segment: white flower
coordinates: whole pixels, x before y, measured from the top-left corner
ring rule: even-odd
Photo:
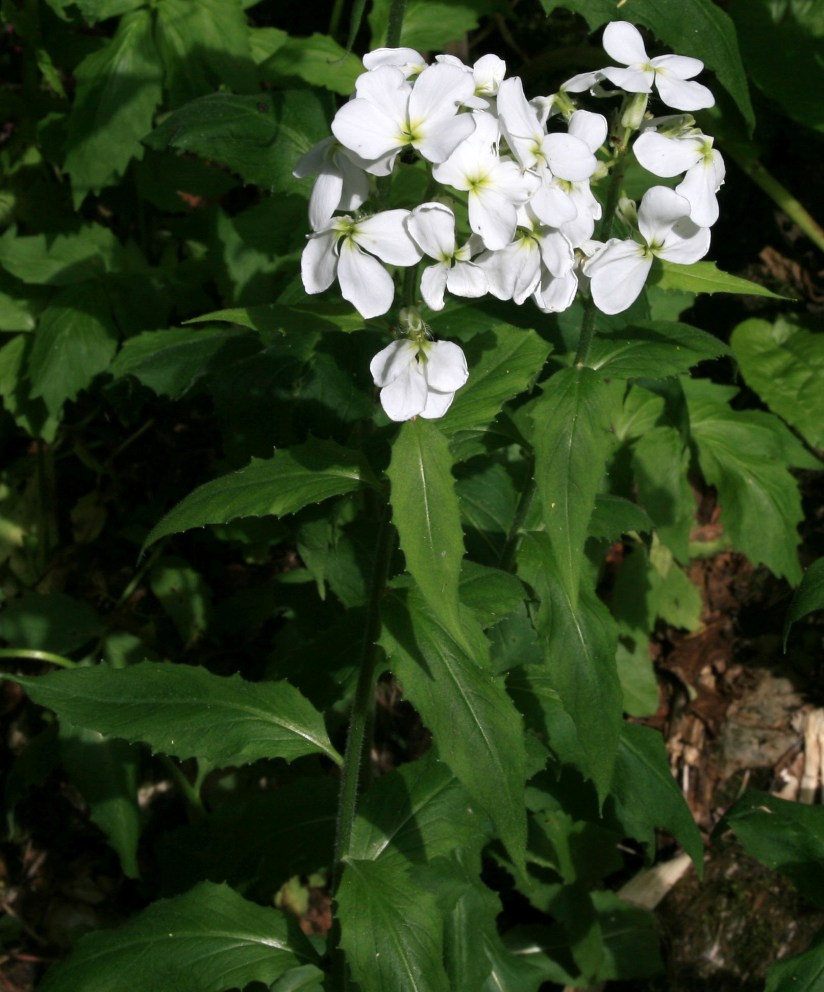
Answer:
[[[338,111],[331,125],[334,134],[342,144],[370,162],[380,163],[381,171],[389,171],[398,152],[411,145],[422,157],[433,163],[443,162],[474,130],[474,119],[470,113],[458,114],[460,107],[474,92],[473,76],[454,65],[437,64],[425,68],[411,85],[402,69],[392,65],[382,65],[359,76],[356,82],[356,97]]]
[[[592,237],[596,221],[602,216],[602,207],[591,191],[589,180],[585,179],[577,182],[555,179],[552,184],[565,194],[570,208],[575,211],[571,217],[563,217],[556,225],[574,248],[578,247]],[[583,141],[593,154],[601,147],[606,139],[608,129],[606,120],[602,115],[583,110],[579,110],[573,113],[569,121],[569,133]],[[535,204],[537,213],[539,208]]]
[[[698,110],[714,106],[715,100],[710,90],[696,82],[688,81],[704,69],[703,62],[695,58],[676,55],[662,55],[650,59],[646,52],[641,34],[635,26],[625,21],[615,21],[608,24],[603,34],[603,46],[607,54],[626,67],[607,67],[600,71],[601,76],[627,92],[636,93],[650,93],[654,83],[662,100],[666,105],[679,110]]]
[[[388,65],[395,66],[401,69],[407,77],[414,77],[426,68],[426,63],[422,56],[417,51],[410,48],[380,48],[364,55],[362,60],[364,67],[368,70],[373,70],[382,65]]]
[[[487,293],[487,283],[483,271],[471,261],[471,256],[482,251],[483,245],[478,235],[472,235],[468,243],[458,248],[455,236],[455,218],[453,212],[445,205],[435,202],[431,202],[416,207],[407,218],[407,229],[423,252],[431,258],[436,259],[437,264],[424,269],[421,280],[421,294],[427,306],[436,311],[443,308],[445,290],[462,297],[477,298]]]
[[[512,240],[517,222],[517,206],[527,202],[540,184],[538,178],[521,170],[516,162],[501,158],[497,150],[499,136],[498,123],[492,115],[480,112],[472,115],[476,123],[474,134],[459,144],[447,161],[433,168],[433,177],[439,182],[468,192],[468,210],[470,226],[483,240],[486,247],[493,250],[503,247]]]
[[[308,294],[320,293],[329,287],[337,276],[343,298],[354,305],[364,318],[379,316],[390,308],[394,299],[394,281],[377,259],[392,265],[410,266],[420,260],[422,254],[403,226],[410,211],[400,209],[381,212],[360,221],[348,216],[334,218],[326,229],[309,236],[301,261],[302,282]]]
[[[404,338],[394,342],[379,352],[369,365],[375,385],[381,388],[380,401],[387,415],[392,421],[405,421],[417,416],[435,420],[444,415],[453,401],[455,392],[467,381],[468,371],[464,354],[459,346],[451,342]]]
[[[369,180],[353,153],[343,147],[334,137],[330,136],[321,141],[303,155],[292,173],[297,178],[318,175],[309,200],[309,223],[314,231],[322,229],[331,218],[336,210],[352,211],[358,209],[369,196]]]
[[[708,228],[698,226],[689,217],[690,205],[686,199],[666,187],[657,186],[646,191],[638,211],[638,228],[644,243],[628,240],[611,239],[583,265],[583,274],[589,278],[592,297],[598,309],[607,314],[619,313],[628,308],[640,294],[655,256],[680,264],[689,264],[702,258],[709,249],[710,235]]]
[[[647,170],[657,176],[670,178],[685,172],[684,179],[676,188],[676,192],[685,197],[690,203],[690,217],[701,226],[710,226],[718,220],[719,210],[716,195],[725,178],[725,166],[720,153],[713,148],[713,138],[705,135],[696,129],[688,127],[679,133],[671,134],[650,129],[643,132],[634,143],[633,150],[638,161]],[[661,126],[666,127],[666,122],[658,122]]]
[[[475,88],[474,95],[464,102],[464,106],[474,109],[483,110],[489,110],[492,106],[492,100],[498,92],[499,87],[506,73],[506,62],[496,55],[490,54],[482,56],[471,68],[467,67],[455,56],[447,54],[436,55],[436,62],[457,65],[472,74]]]

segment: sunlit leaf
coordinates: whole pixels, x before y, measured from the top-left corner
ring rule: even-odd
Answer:
[[[728,347],[716,337],[690,325],[674,321],[658,321],[645,324],[633,324],[608,334],[600,333],[594,339],[590,348],[587,365],[611,377],[620,378],[663,378],[685,372],[699,362],[730,353]]]
[[[719,270],[715,262],[697,262],[690,265],[683,265],[656,258],[650,277],[650,284],[666,290],[685,291],[695,294],[704,293],[708,294],[725,293],[766,297],[779,300],[786,299],[763,286],[746,279]]]

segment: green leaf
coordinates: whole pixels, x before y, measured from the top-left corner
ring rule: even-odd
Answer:
[[[191,647],[205,632],[211,611],[211,591],[201,574],[179,558],[163,557],[153,565],[149,573],[149,584],[152,592],[176,627],[185,648]]]
[[[592,900],[597,912],[602,934],[604,955],[599,969],[598,978],[602,981],[624,981],[634,978],[650,978],[664,970],[659,948],[660,940],[656,918],[651,912],[623,902],[616,893],[608,890],[592,892]]]
[[[440,51],[450,42],[477,28],[479,17],[491,11],[493,6],[490,0],[409,0],[404,13],[400,44],[420,51],[429,50]],[[390,4],[389,0],[377,0],[372,5],[368,20],[372,38],[370,48],[376,48],[385,44]]]
[[[178,992],[219,992],[256,981],[268,984],[292,967],[317,960],[315,952],[295,924],[279,910],[260,907],[244,900],[227,886],[202,883],[183,896],[154,903],[122,927],[84,935],[69,958],[50,969],[40,986],[40,992],[77,992],[81,989],[93,989],[97,992],[132,992],[136,989],[174,989]]]
[[[690,856],[700,872],[703,865],[703,841],[682,793],[671,773],[668,756],[661,735],[650,728],[625,722],[621,728],[621,736],[610,791],[615,804],[618,817],[628,834],[654,850],[655,828],[662,829],[673,835]]]
[[[653,527],[653,523],[646,511],[641,507],[625,498],[609,494],[597,494],[594,509],[588,525],[588,536],[598,539],[616,542],[622,535],[632,533],[648,533]]]
[[[640,438],[633,447],[632,460],[633,477],[638,490],[639,499],[653,521],[661,541],[668,546],[679,561],[686,564],[689,560],[689,535],[695,523],[696,503],[688,478],[690,453],[679,431],[669,425],[654,428]]]
[[[144,140],[155,150],[175,149],[179,152],[190,152],[229,167],[245,181],[276,192],[293,193],[311,188],[311,180],[298,181],[291,174],[300,156],[329,132],[326,115],[319,97],[309,90],[242,96],[225,93],[213,93],[194,100],[173,113]]]
[[[240,517],[280,516],[293,513],[310,504],[356,490],[369,475],[361,455],[334,442],[312,439],[304,444],[277,452],[268,460],[253,459],[249,465],[238,471],[211,481],[195,490],[173,509],[151,530],[144,543],[144,550],[164,536],[209,524],[226,523]]]
[[[765,992],[819,992],[824,982],[824,940],[819,939],[814,945],[806,951],[774,963],[770,968],[767,974]]]
[[[746,554],[753,564],[764,563],[777,576],[785,576],[793,586],[802,578],[796,550],[800,541],[797,527],[803,517],[798,483],[791,474],[781,439],[763,418],[758,420],[744,412],[732,411],[724,400],[726,394],[711,383],[685,380],[683,384],[689,405],[691,434],[698,450],[698,460],[705,479],[717,488],[721,511],[720,522],[736,549]]]
[[[467,793],[447,766],[438,762],[431,753],[420,760],[402,765],[373,784],[362,801],[354,827],[350,851],[350,857],[362,861],[389,860],[402,866],[428,863],[474,842],[489,831],[483,816],[473,809]]]
[[[130,878],[138,878],[137,847],[140,834],[141,816],[137,801],[138,771],[138,750],[124,741],[107,739],[97,732],[75,727],[64,721],[60,725],[59,749],[60,758],[70,777],[88,805],[90,817],[103,831],[113,849],[117,852],[123,873]]]
[[[794,623],[813,611],[824,609],[824,558],[819,558],[806,570],[789,606],[785,619],[783,635],[783,644],[785,652],[790,629]]]
[[[615,662],[617,631],[612,617],[594,593],[584,585],[574,603],[567,592],[549,535],[543,532],[524,535],[519,553],[518,572],[534,588],[541,602],[535,625],[543,640],[546,663],[551,682],[576,727],[581,750],[579,768],[585,776],[591,778],[602,801],[609,792],[622,722],[622,695]]]
[[[525,759],[522,721],[499,679],[492,676],[487,661],[488,645],[480,628],[466,613],[462,616],[463,640],[458,642],[429,611],[418,594],[412,592],[400,599],[396,593],[386,599],[382,612],[383,626],[380,642],[388,658],[388,665],[397,677],[406,695],[434,736],[438,753],[473,798],[486,811],[516,864],[523,865],[526,829],[523,802]]]
[[[251,92],[257,88],[257,80],[251,55],[250,33],[242,7],[238,0],[160,0],[156,5],[156,43],[164,68],[164,86],[169,92],[172,104],[176,106],[217,89],[220,83],[226,83],[231,90]]]
[[[779,295],[759,284],[719,270],[715,262],[697,262],[690,265],[683,265],[656,258],[654,262],[649,282],[665,290],[686,291],[694,294],[705,293],[712,295],[719,292],[764,297],[780,300],[790,299]]]
[[[449,992],[449,985],[442,961],[442,923],[434,898],[430,893],[414,883],[400,865],[380,859],[376,861],[346,860],[337,896],[338,910],[341,927],[341,943],[354,978],[365,992]]]
[[[321,716],[299,692],[286,681],[250,683],[236,675],[225,679],[193,666],[144,662],[118,670],[102,666],[61,671],[40,677],[13,676],[35,702],[50,708],[77,727],[92,729],[110,737],[144,742],[156,751],[180,758],[199,757],[224,766],[247,763],[266,757],[290,761],[305,754],[322,753],[339,764],[341,760],[329,741]]]
[[[452,472],[452,458],[446,438],[432,421],[417,418],[403,423],[393,445],[391,462],[387,472],[391,485],[390,501],[393,522],[398,532],[407,567],[434,614],[456,640],[461,641],[458,589],[464,548],[459,509]]]
[[[329,35],[315,33],[308,37],[289,37],[274,54],[260,65],[260,72],[264,79],[278,83],[290,78],[297,77],[312,85],[323,87],[344,96],[350,96],[355,90],[355,80],[365,70],[359,58],[344,49]]]
[[[309,323],[313,331],[340,331],[349,332],[362,330],[368,324],[347,302],[327,301],[307,301],[307,304],[295,305],[269,304],[216,311],[188,320],[187,324],[215,321],[221,321],[238,325],[267,334],[305,334]]]
[[[791,880],[803,896],[818,906],[824,906],[824,808],[784,800],[756,790],[749,790],[725,815],[717,829],[728,828],[732,830],[747,852],[772,870],[779,872]]]
[[[734,26],[728,15],[710,0],[684,0],[676,5],[670,4],[663,5],[657,0],[634,0],[631,10],[618,9],[612,0],[540,0],[547,14],[557,7],[562,6],[584,16],[592,30],[607,22],[625,17],[635,24],[647,27],[676,54],[693,56],[703,61],[709,69],[714,71],[738,107],[752,132],[755,125],[755,119]]]
[[[59,654],[69,654],[82,647],[101,634],[103,628],[97,613],[85,602],[63,593],[25,593],[19,597],[6,600],[0,613],[0,637],[15,647],[48,651]]]
[[[464,563],[461,575],[460,590],[461,602],[472,610],[485,629],[491,627],[503,620],[505,616],[514,612],[520,607],[524,598],[524,587],[516,576],[502,570],[481,565],[467,560]]]
[[[95,375],[107,369],[117,347],[117,333],[102,284],[96,281],[90,281],[60,290],[42,314],[35,335],[29,362],[29,376],[32,383],[32,397],[42,397],[50,413],[58,414],[67,400],[74,399],[80,391],[90,385]]]
[[[74,286],[86,280],[98,278],[106,272],[125,267],[127,263],[127,250],[122,247],[110,230],[98,224],[80,226],[75,232],[67,234],[19,236],[14,228],[9,228],[0,239],[0,266],[25,283],[40,285]]]
[[[733,352],[746,382],[773,411],[798,430],[812,447],[824,449],[824,334],[812,332],[781,316],[774,325],[759,319],[746,320],[734,329],[731,340]]]
[[[177,399],[183,396],[197,381],[216,367],[225,367],[234,357],[257,347],[255,336],[218,326],[191,330],[183,328],[144,332],[126,341],[109,368],[110,373],[117,379],[130,375],[155,392]]]
[[[683,373],[699,362],[728,354],[730,349],[716,337],[689,325],[674,321],[658,321],[647,323],[635,323],[607,334],[599,333],[594,339],[590,348],[588,366],[613,378],[662,378]]]
[[[77,93],[69,119],[68,147],[64,167],[71,177],[74,205],[78,207],[89,192],[96,192],[120,179],[131,160],[143,156],[140,140],[151,128],[153,114],[161,100],[160,65],[153,37],[152,10],[142,9],[123,17],[113,38],[101,49],[87,56],[76,69]]]
[[[32,341],[32,335],[17,334],[0,348],[0,395],[3,405],[19,427],[32,437],[41,437],[51,443],[56,435],[59,419],[49,413],[43,401],[30,396],[26,372]]]
[[[544,384],[542,397],[533,407],[532,417],[535,427],[535,476],[550,552],[557,564],[557,573],[573,609],[578,593],[584,556],[583,550],[598,488],[604,472],[609,440],[606,390],[597,373],[587,368],[561,369]]]
[[[530,387],[539,374],[552,347],[532,330],[499,324],[473,338],[467,347],[470,375],[466,385],[459,390],[449,411],[440,423],[444,432],[460,442],[460,432],[487,430],[505,402]]]

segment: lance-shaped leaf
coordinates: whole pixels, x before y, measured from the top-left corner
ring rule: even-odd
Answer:
[[[341,759],[330,742],[320,713],[288,682],[249,683],[236,676],[225,678],[191,666],[145,662],[117,670],[104,666],[59,671],[41,677],[13,676],[35,702],[50,708],[76,726],[97,731],[109,737],[146,742],[153,750],[183,759],[197,756],[221,765],[244,764],[263,758],[282,758],[288,761],[307,754],[323,753],[339,764]]]
[[[647,727],[626,723],[621,726],[621,736],[611,789],[612,796],[616,804],[618,817],[629,835],[648,845],[654,844],[654,832],[656,828],[665,829],[674,836],[693,860],[700,872],[703,864],[703,842],[683,795],[671,773],[668,758],[661,735]]]
[[[203,882],[181,897],[156,902],[121,928],[91,933],[81,938],[71,956],[50,970],[40,986],[41,992],[79,992],[82,988],[99,992],[133,992],[137,989],[173,989],[177,992],[220,992],[256,981],[269,984],[290,968],[318,960],[315,951],[294,922],[281,911],[252,904],[226,886]]]
[[[442,962],[442,920],[433,895],[413,882],[402,867],[390,861],[370,861],[348,860],[345,865],[337,898],[342,944],[354,978],[365,992],[449,992],[450,987]]]
[[[565,709],[576,725],[581,756],[580,771],[593,780],[602,802],[610,789],[622,722],[623,699],[615,660],[617,633],[614,621],[606,608],[590,589],[583,587],[575,604],[567,593],[547,533],[531,533],[524,536],[518,556],[519,574],[531,584],[541,601],[536,620],[536,627],[542,638],[549,676]]]
[[[728,354],[730,349],[717,338],[699,329],[678,321],[658,321],[646,323],[634,323],[626,327],[598,333],[590,348],[587,365],[613,378],[662,378],[686,372],[698,362]]]
[[[724,293],[765,297],[773,299],[789,299],[773,292],[766,287],[741,277],[719,270],[715,262],[702,261],[687,265],[670,262],[662,259],[656,259],[652,267],[649,283],[666,290],[713,294]]]
[[[523,798],[526,764],[522,720],[499,679],[492,676],[488,661],[488,644],[479,625],[466,611],[462,614],[463,639],[459,643],[431,613],[419,595],[414,592],[387,598],[382,612],[383,626],[380,642],[408,700],[417,708],[435,740],[438,753],[474,799],[487,812],[516,865],[523,865],[526,825]]]
[[[253,459],[245,468],[201,485],[163,517],[146,538],[144,549],[164,536],[209,524],[225,523],[241,517],[291,514],[310,504],[355,490],[370,477],[364,459],[360,454],[331,441],[312,439],[302,445],[275,452],[271,459]]]
[[[794,595],[786,614],[783,635],[785,652],[790,629],[795,622],[814,611],[824,609],[824,558],[820,558],[811,564],[805,573],[799,586]]]
[[[452,458],[446,438],[431,421],[417,418],[403,424],[395,441],[388,473],[391,485],[392,516],[409,571],[433,612],[456,640],[461,640],[458,588],[464,547],[459,508],[452,471]]]
[[[598,488],[604,471],[609,437],[607,396],[604,384],[595,372],[587,368],[571,368],[558,371],[545,385],[543,395],[533,408],[535,431],[535,478],[551,553],[556,563],[557,573],[573,608],[577,598],[584,556],[583,550]]]

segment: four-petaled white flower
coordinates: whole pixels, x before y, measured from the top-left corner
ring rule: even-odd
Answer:
[[[469,298],[476,298],[484,295],[487,291],[486,277],[481,269],[470,259],[483,250],[483,243],[477,235],[472,235],[465,245],[458,247],[455,235],[455,218],[453,212],[443,204],[432,202],[420,205],[411,212],[407,220],[407,229],[423,252],[438,263],[424,269],[421,279],[421,294],[426,304],[433,310],[441,310],[444,305],[444,293],[447,289],[453,294]]]
[[[646,191],[638,210],[638,228],[642,241],[611,239],[583,264],[583,274],[589,278],[592,297],[598,309],[607,314],[615,314],[626,310],[640,295],[655,256],[681,265],[697,261],[706,254],[710,243],[710,233],[707,228],[698,226],[689,216],[690,204],[684,197],[665,187],[657,186]]]
[[[317,175],[309,201],[309,220],[313,231],[317,231],[326,226],[336,210],[350,211],[358,209],[369,196],[369,180],[364,168],[365,163],[338,142],[333,136],[321,140],[301,157],[292,173],[296,178]]]
[[[392,265],[410,266],[420,260],[422,253],[407,232],[404,223],[409,213],[408,209],[388,210],[359,221],[347,216],[334,218],[327,228],[310,236],[302,254],[301,267],[303,283],[307,293],[314,294],[326,290],[337,277],[343,297],[354,305],[363,317],[370,318],[388,312],[394,300],[394,281],[377,259]]]
[[[674,109],[689,111],[712,107],[715,101],[711,91],[701,84],[689,80],[703,70],[703,62],[695,58],[671,54],[648,58],[640,31],[627,21],[612,21],[605,29],[602,43],[607,54],[620,63],[621,67],[610,66],[600,70],[600,75],[629,93],[650,93],[654,83],[663,102]]]
[[[404,338],[393,342],[377,354],[369,365],[375,385],[381,388],[380,401],[388,417],[394,421],[406,421],[418,415],[426,419],[435,419],[444,415],[453,401],[455,392],[467,381],[468,371],[464,353],[458,345],[445,341],[433,341],[422,338]]]

